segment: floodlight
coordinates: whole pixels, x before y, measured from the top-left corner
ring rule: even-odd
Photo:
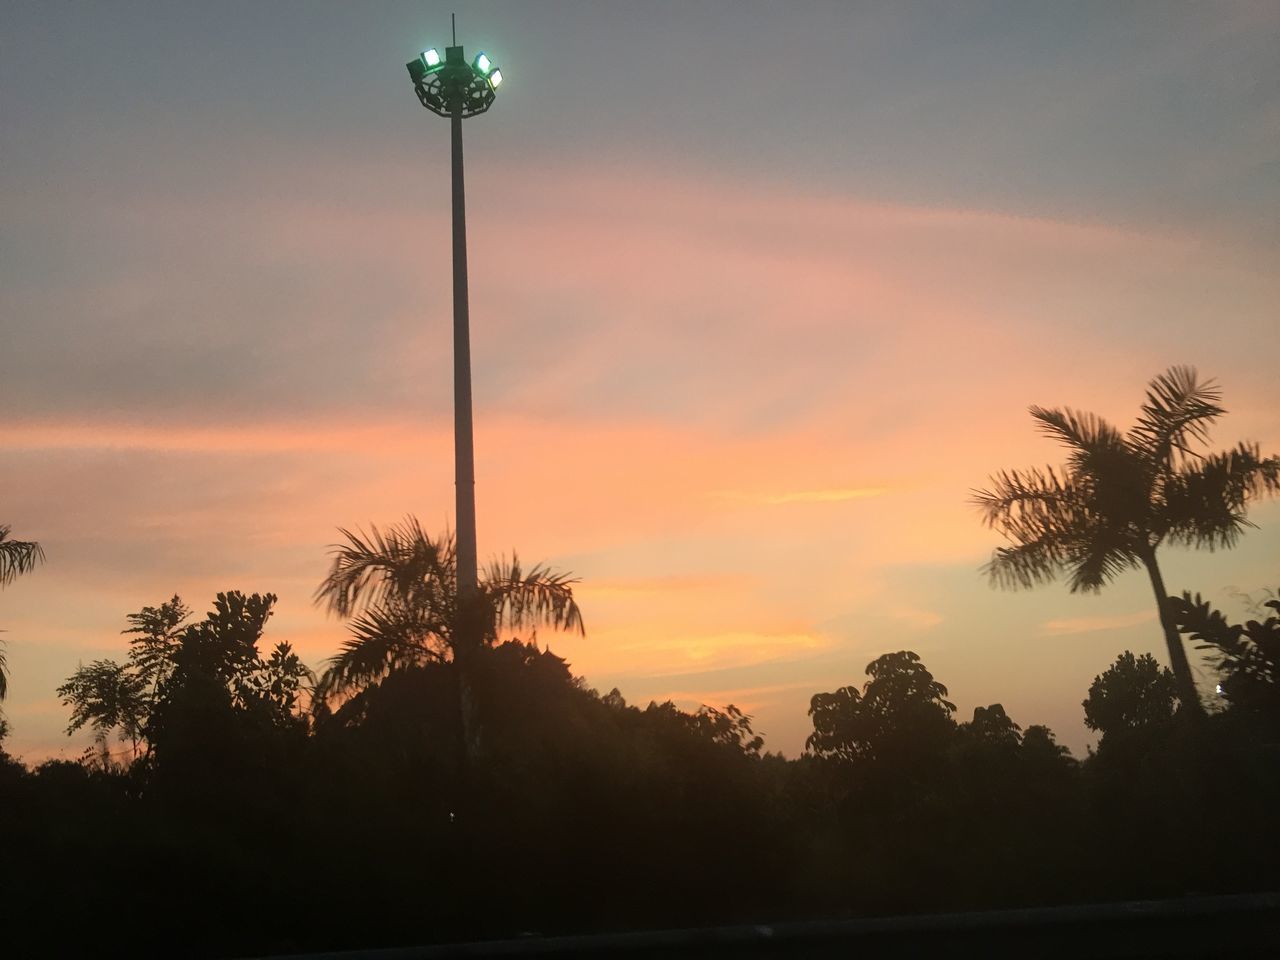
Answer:
[[[465,57],[463,47],[455,43],[442,49],[433,47],[424,49],[415,60],[407,65],[415,92],[424,107],[437,115],[448,118],[456,116],[463,119],[485,113],[494,102],[498,86],[502,83],[501,71],[486,53],[480,52],[469,62]]]

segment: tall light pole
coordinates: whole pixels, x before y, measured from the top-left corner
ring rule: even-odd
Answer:
[[[455,626],[455,653],[469,651],[480,642],[476,617],[477,569],[471,381],[462,120],[488,111],[502,82],[502,73],[483,51],[468,64],[454,34],[454,45],[446,48],[443,59],[435,47],[426,50],[406,65],[421,105],[436,114],[451,120],[454,359],[455,457],[458,622]]]

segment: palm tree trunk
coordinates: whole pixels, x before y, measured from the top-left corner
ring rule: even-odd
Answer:
[[[1171,666],[1177,685],[1182,706],[1192,718],[1203,719],[1206,715],[1198,694],[1181,637],[1169,613],[1167,601],[1168,597],[1155,555],[1154,546],[1141,558],[1150,578],[1158,607],[1160,622],[1164,632]]]

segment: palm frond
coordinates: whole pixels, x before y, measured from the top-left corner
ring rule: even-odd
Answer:
[[[343,642],[340,652],[329,660],[327,667],[316,684],[316,698],[320,701],[376,682],[395,670],[445,659],[448,647],[449,625],[439,622],[408,606],[397,605],[392,607],[377,607],[367,610],[350,624],[352,636]]]
[[[1067,583],[1071,593],[1095,593],[1121,573],[1140,566],[1141,559],[1137,552],[1142,539],[1133,537],[1134,532],[1126,527],[1118,527],[1098,523],[1093,529],[1092,536],[1074,545],[1068,552],[1069,558],[1067,564],[1070,571]]]
[[[573,598],[572,585],[579,581],[570,575],[555,572],[540,564],[524,572],[514,552],[510,561],[494,560],[487,568],[480,587],[493,612],[493,632],[495,637],[504,625],[514,629],[544,625],[555,629],[586,634],[580,610]]]
[[[4,653],[3,642],[0,642],[0,700],[3,700],[7,694],[7,661]]]
[[[1258,498],[1280,492],[1280,457],[1262,458],[1257,443],[1242,443],[1233,449],[1206,455],[1196,462],[1185,464],[1168,477],[1163,486],[1159,514],[1165,534],[1170,542],[1209,549],[1228,548],[1234,545],[1245,528],[1253,525],[1246,516],[1249,503]]]
[[[1200,381],[1194,368],[1189,366],[1175,366],[1151,380],[1141,415],[1129,434],[1127,443],[1155,465],[1168,466],[1197,457],[1190,446],[1190,442],[1208,443],[1208,426],[1227,411],[1219,405],[1221,394],[1215,380]]]
[[[993,553],[991,560],[980,569],[986,575],[993,586],[1006,589],[1029,588],[1054,580],[1065,567],[1066,558],[1060,538],[1048,535],[1040,538],[1019,543],[1013,546],[997,548]]]
[[[1115,427],[1096,414],[1068,409],[1044,408],[1033,405],[1029,410],[1043,434],[1064,444],[1069,448],[1068,458],[1069,474],[1105,477],[1123,468],[1128,455],[1122,435]]]
[[[339,529],[347,542],[331,546],[332,563],[329,572],[316,591],[314,600],[335,614],[347,617],[370,607],[395,601],[442,602],[453,595],[456,566],[453,537],[449,533],[434,541],[424,532],[416,518],[411,517],[382,531],[371,525],[369,533]]]
[[[39,543],[7,539],[11,529],[9,525],[0,525],[0,587],[6,586],[13,582],[17,577],[31,572],[39,562],[45,559],[44,553]]]
[[[1000,532],[1013,543],[1018,544],[1041,540],[1047,536],[1064,536],[1079,524],[1079,492],[1070,480],[1048,467],[1043,471],[1035,469],[1002,471],[990,477],[991,489],[973,490],[971,501],[979,510],[986,525]]]
[[[1118,430],[1098,415],[1085,411],[1076,411],[1069,408],[1047,408],[1033,405],[1028,408],[1031,416],[1038,421],[1041,432],[1050,437],[1056,439],[1077,451],[1086,453],[1112,448],[1122,440]]]

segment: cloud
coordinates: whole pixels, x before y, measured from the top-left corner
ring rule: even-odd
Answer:
[[[882,495],[886,492],[885,488],[871,487],[813,490],[771,494],[761,494],[738,491],[718,491],[715,496],[727,499],[752,503],[769,504],[810,503],[831,503],[865,499]]]
[[[1113,630],[1140,625],[1156,620],[1155,611],[1147,610],[1126,614],[1086,617],[1055,619],[1047,621],[1041,625],[1041,633],[1052,636],[1062,636]]]
[[[812,683],[808,681],[803,682],[713,689],[672,689],[651,695],[647,699],[659,702],[671,701],[682,707],[692,709],[705,705],[721,709],[732,703],[748,715],[762,706],[776,702],[781,695],[803,692],[812,693]]]
[[[587,674],[667,687],[678,673],[738,669],[774,675],[788,665],[856,649],[859,668],[892,634],[937,628],[942,615],[873,590],[877,572],[895,564],[976,564],[993,542],[965,500],[992,470],[1060,458],[1029,424],[1026,403],[1071,404],[1126,422],[1135,413],[1146,377],[1188,357],[1226,383],[1233,422],[1274,431],[1272,380],[1249,372],[1272,321],[1278,285],[1197,236],[882,201],[729,177],[665,177],[638,167],[604,176],[586,169],[533,169],[476,194],[472,286],[480,552],[518,551],[577,573],[589,637],[552,640]],[[375,158],[342,173],[368,185],[354,200],[312,191],[343,178],[284,168],[255,171],[256,188],[230,181],[187,196],[33,196],[22,219],[38,231],[50,207],[77,224],[58,282],[0,284],[0,322],[15,362],[0,383],[0,464],[6,480],[5,522],[47,546],[48,568],[5,592],[6,613],[56,677],[73,670],[77,653],[116,635],[125,613],[179,591],[200,610],[218,589],[276,590],[282,598],[272,627],[318,658],[334,651],[344,629],[309,606],[337,526],[393,522],[408,512],[443,530],[453,509],[447,253],[399,192],[420,170]],[[947,629],[927,636],[965,651],[982,628],[953,615],[955,594],[921,601],[947,612]],[[1046,636],[1122,627],[1124,618],[1062,618],[1042,624]],[[1220,337],[1203,338],[1203,317],[1223,317]],[[974,574],[975,607],[989,602]],[[843,617],[838,634],[813,628]],[[784,706],[803,720],[800,695]]]
[[[591,634],[590,643],[575,642],[576,651],[569,651],[570,643],[557,641],[557,649],[565,649],[571,661],[586,674],[633,675],[650,679],[691,673],[759,666],[778,660],[792,660],[816,655],[830,648],[833,640],[824,635],[802,630],[772,632],[743,630],[652,638],[629,627],[615,626]]]
[[[918,629],[930,629],[939,625],[944,621],[943,616],[935,612],[908,607],[891,607],[885,612],[888,617],[893,620]]]
[[[575,595],[580,601],[586,599],[603,599],[609,597],[645,597],[656,594],[667,595],[678,593],[696,592],[701,593],[746,587],[753,583],[752,579],[744,576],[720,574],[688,575],[664,575],[645,577],[619,578],[601,577],[575,585]]]

